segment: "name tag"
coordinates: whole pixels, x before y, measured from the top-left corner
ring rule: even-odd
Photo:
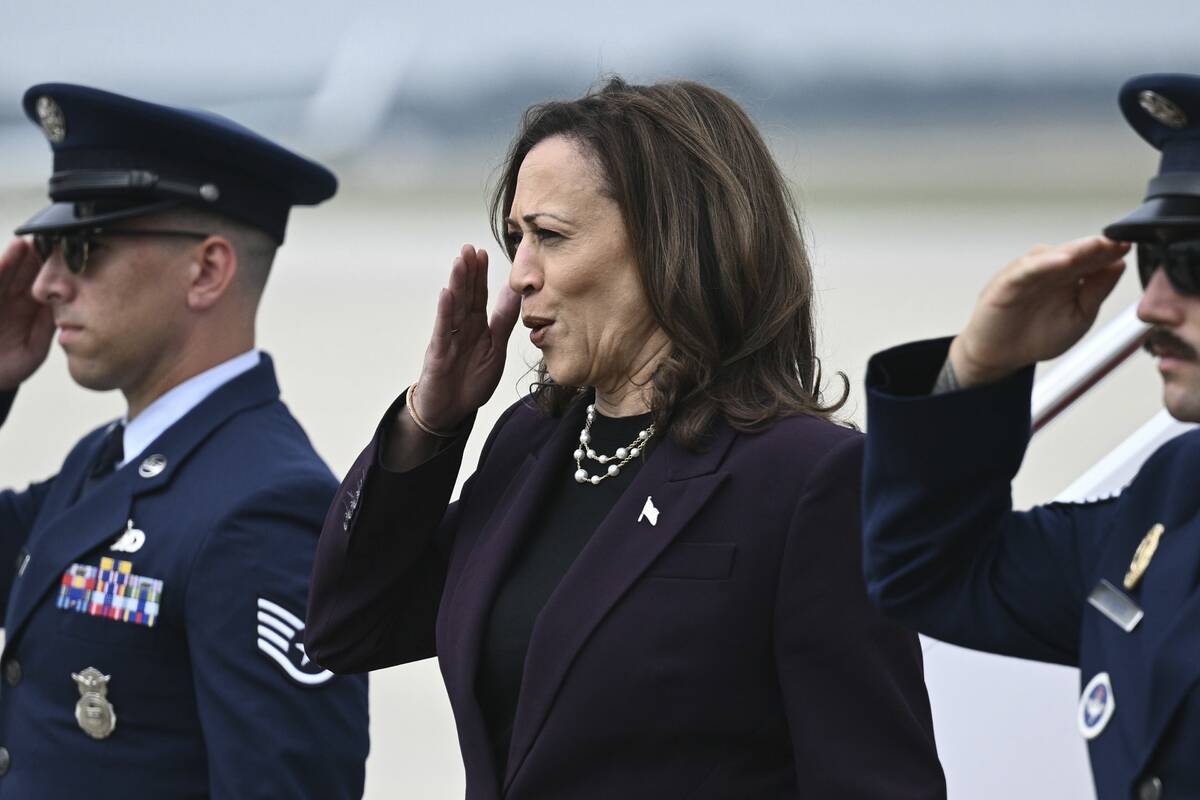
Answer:
[[[1106,579],[1101,579],[1088,596],[1088,603],[1097,609],[1106,617],[1127,633],[1134,630],[1145,614],[1139,605]]]

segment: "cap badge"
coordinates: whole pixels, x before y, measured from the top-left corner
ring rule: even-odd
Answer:
[[[36,102],[36,111],[40,125],[48,139],[55,144],[63,142],[66,135],[66,123],[65,116],[60,106],[50,96],[40,96]]]
[[[108,684],[111,678],[93,667],[88,667],[80,673],[72,673],[72,677],[76,684],[81,696],[75,707],[75,717],[80,728],[88,735],[96,739],[106,739],[116,728],[116,714],[113,706],[106,698]]]
[[[1138,102],[1142,109],[1158,122],[1173,129],[1181,129],[1188,124],[1188,117],[1177,104],[1154,91],[1144,90],[1138,94]]]
[[[138,469],[138,474],[144,478],[151,478],[156,476],[163,472],[167,464],[167,458],[161,454],[153,454],[142,461]]]

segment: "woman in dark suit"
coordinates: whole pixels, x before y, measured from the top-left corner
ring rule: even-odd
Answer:
[[[469,798],[771,798],[940,798],[946,791],[934,744],[917,638],[881,618],[868,603],[861,575],[859,500],[862,436],[830,418],[839,405],[822,403],[813,329],[811,275],[796,213],[780,172],[749,118],[727,96],[691,82],[636,87],[615,80],[577,101],[548,103],[528,110],[493,200],[494,226],[512,261],[509,286],[486,317],[486,253],[466,245],[452,267],[419,379],[394,403],[343,484],[323,531],[310,597],[307,652],[335,672],[365,671],[438,655],[458,726]],[[501,375],[507,339],[519,314],[542,355],[535,392],[506,411],[488,436],[477,468],[454,504],[449,502],[476,409],[490,399]]]

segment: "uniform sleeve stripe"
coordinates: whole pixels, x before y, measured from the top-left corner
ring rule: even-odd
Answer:
[[[274,631],[271,630],[261,625],[257,626],[257,632],[260,637],[264,637],[277,646],[278,648],[286,653],[289,648],[289,642]]]
[[[297,629],[304,629],[304,622],[293,614],[277,604],[260,597],[257,602],[259,608],[274,614]]]
[[[296,631],[293,627],[290,627],[278,619],[260,610],[257,614],[257,622],[265,624],[273,628],[281,634],[289,639],[294,638]]]
[[[281,653],[265,640],[260,638],[257,643],[259,649],[278,664],[291,677],[298,682],[305,685],[318,685],[328,681],[334,674],[327,669],[317,674],[307,674],[298,669],[285,655]]]

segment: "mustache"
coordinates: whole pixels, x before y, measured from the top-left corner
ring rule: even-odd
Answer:
[[[1198,355],[1196,349],[1169,331],[1159,328],[1153,328],[1143,343],[1143,349],[1152,355],[1162,355],[1189,360],[1196,360]]]

